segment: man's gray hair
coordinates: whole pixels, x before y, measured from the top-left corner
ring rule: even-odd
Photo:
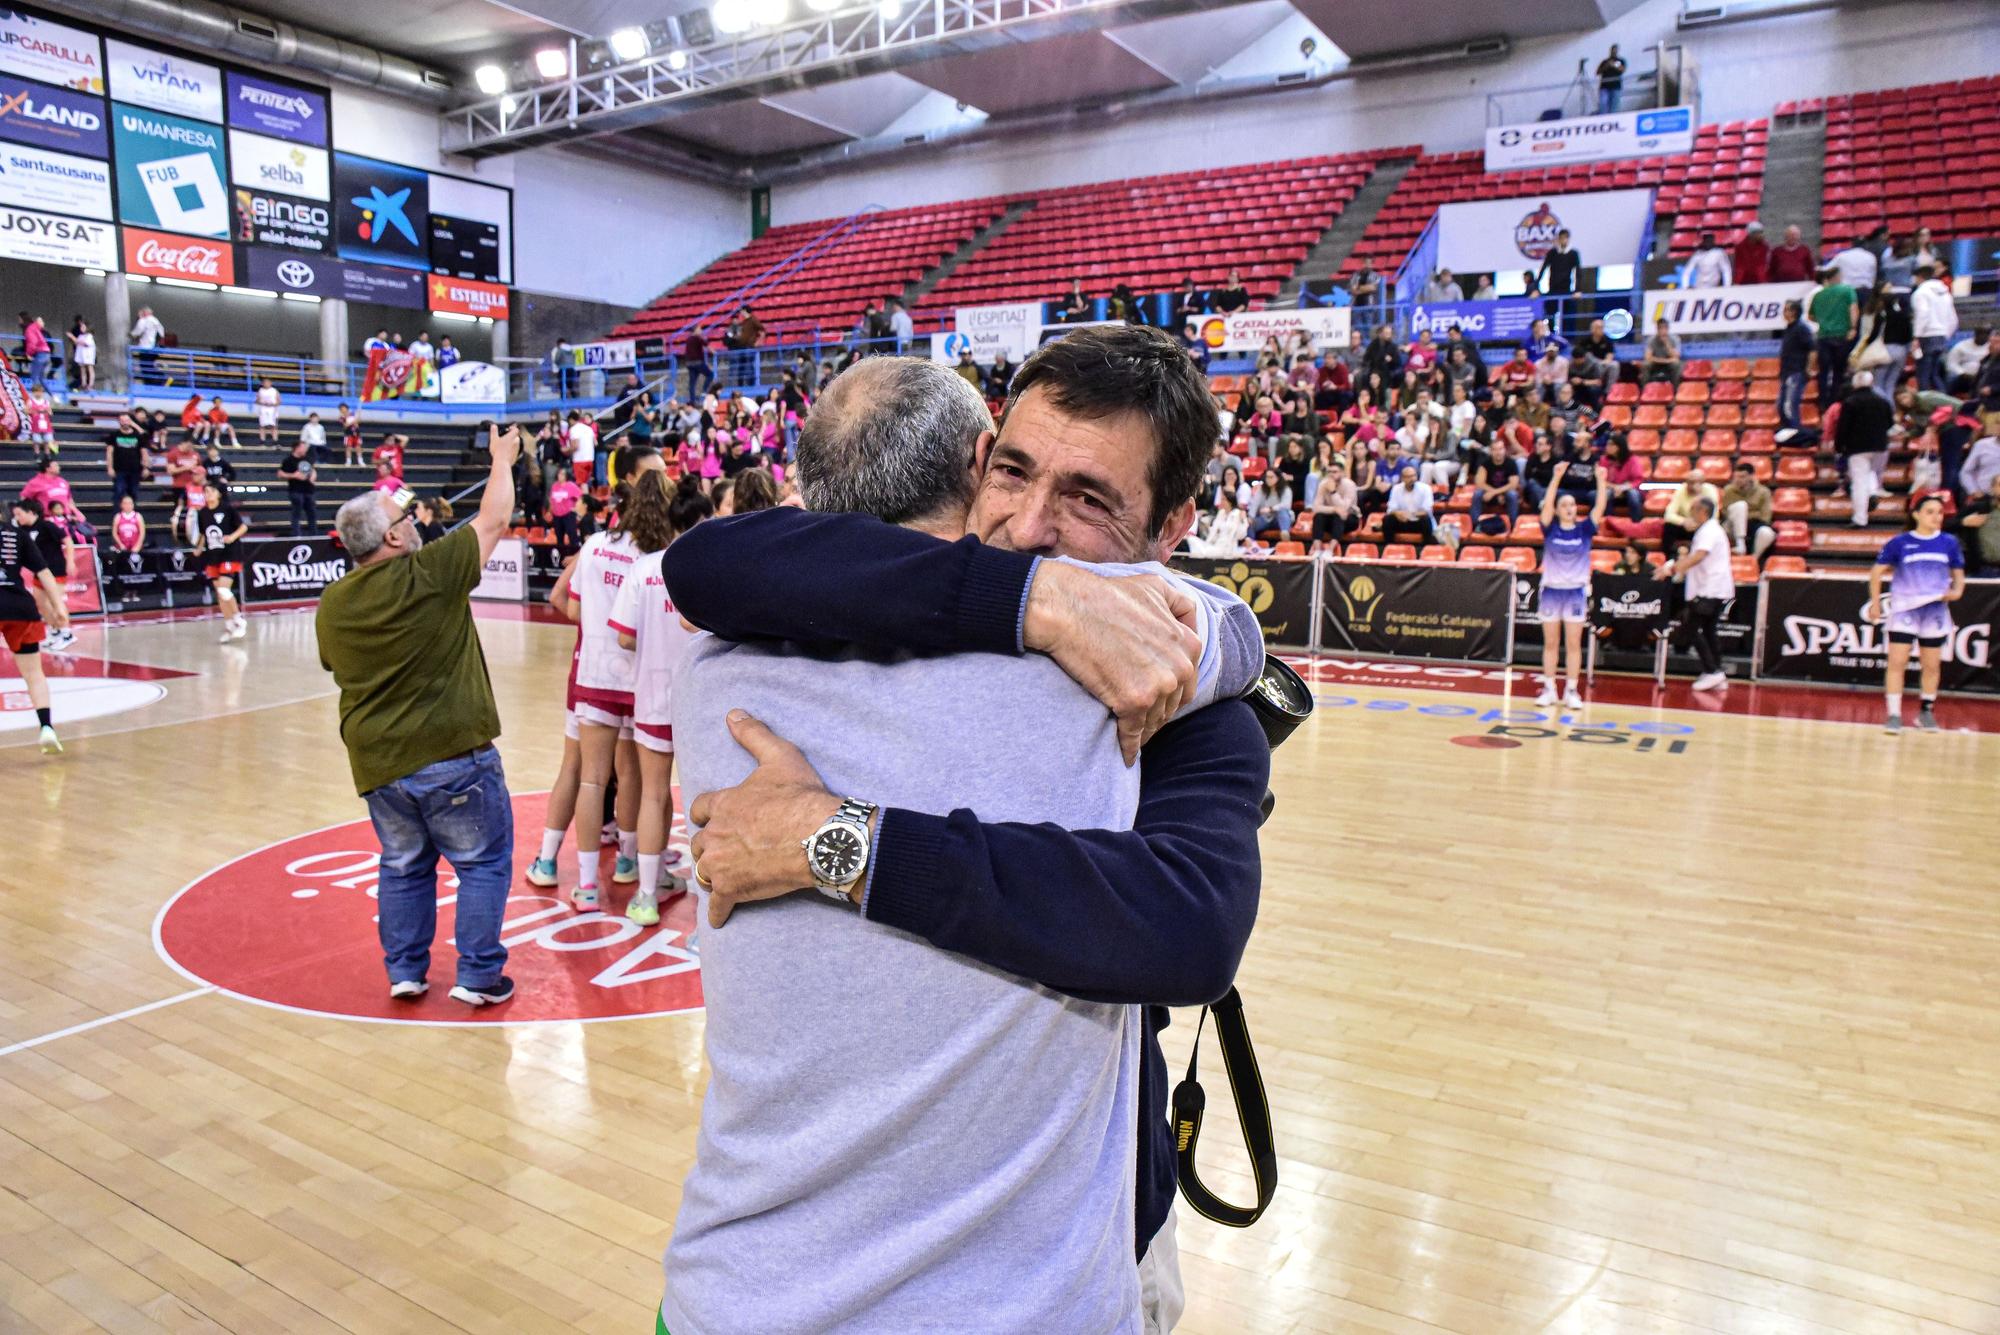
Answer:
[[[934,515],[950,506],[969,507],[973,497],[973,457],[979,434],[993,429],[993,419],[980,393],[954,370],[922,359],[888,356],[865,359],[839,375],[815,404],[800,433],[797,448],[798,479],[803,500],[812,511],[868,513],[890,523],[905,523]]]
[[[1717,505],[1705,495],[1699,495],[1693,499],[1690,509],[1701,511],[1705,519],[1713,519],[1717,512]]]
[[[341,505],[335,516],[336,533],[352,561],[360,564],[381,547],[394,522],[381,502],[380,492],[370,491],[356,496]]]

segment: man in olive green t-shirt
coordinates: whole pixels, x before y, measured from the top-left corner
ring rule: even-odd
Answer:
[[[315,622],[321,660],[340,689],[340,728],[357,790],[366,802],[382,851],[378,880],[378,924],[393,999],[423,996],[436,927],[438,858],[448,859],[459,878],[454,934],[459,960],[452,998],[476,1006],[505,1002],[513,993],[500,933],[512,873],[513,827],[511,800],[494,740],[501,728],[468,598],[514,511],[513,465],[520,445],[518,428],[488,429],[491,469],[478,512],[467,525],[427,546],[413,521],[414,498],[407,491],[366,493],[344,503],[336,516],[336,530],[356,566],[323,593]]]
[[[1853,349],[1858,321],[1858,298],[1854,288],[1839,280],[1830,266],[1820,272],[1821,285],[1811,296],[1806,317],[1817,327],[1818,365],[1818,400],[1822,411],[1844,394],[1848,379],[1848,360]]]

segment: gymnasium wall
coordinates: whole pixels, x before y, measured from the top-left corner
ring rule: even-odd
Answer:
[[[1271,95],[1112,122],[1099,119],[1075,129],[1020,133],[967,146],[934,148],[813,181],[781,184],[773,189],[773,222],[779,224],[844,216],[873,202],[893,207],[1184,170],[1413,143],[1438,151],[1470,149],[1483,143],[1487,95],[1570,80],[1581,57],[1594,65],[1614,40],[1627,55],[1659,41],[1679,42],[1693,51],[1699,65],[1703,122],[1760,118],[1781,100],[1982,76],[2000,68],[2000,28],[1992,5],[1971,0],[1941,0],[1849,7],[1681,33],[1674,26],[1681,0],[1648,0],[1600,30],[1584,35],[1519,41],[1506,63],[1452,67],[1397,77],[1369,77],[1294,94]],[[1290,20],[1217,72],[1224,79],[1252,68],[1276,69],[1311,25]]]

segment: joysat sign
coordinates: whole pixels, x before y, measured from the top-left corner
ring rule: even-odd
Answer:
[[[228,243],[160,233],[127,226],[123,233],[125,270],[140,275],[229,284],[235,281],[233,248]]]

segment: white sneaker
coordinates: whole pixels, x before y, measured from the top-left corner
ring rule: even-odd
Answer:
[[[1566,707],[1575,708],[1581,708],[1585,703],[1577,688],[1572,685],[1566,691],[1563,702]]]
[[[1701,691],[1718,690],[1726,688],[1728,680],[1725,674],[1720,672],[1714,672],[1699,676],[1692,682],[1691,689]]]
[[[39,731],[39,740],[40,748],[43,754],[62,754],[63,748],[54,729],[49,726],[42,726]]]
[[[230,638],[234,640],[243,640],[247,635],[247,620],[239,616],[230,626],[231,633]]]
[[[236,638],[232,621],[224,620],[218,642],[225,643],[230,643]]]
[[[43,646],[46,650],[59,652],[67,649],[75,643],[75,637],[72,631],[66,628],[60,628],[52,631],[48,636]]]
[[[595,911],[599,906],[599,892],[596,886],[578,886],[572,890],[570,897],[574,909],[580,912]]]
[[[1535,703],[1540,706],[1546,707],[1556,705],[1558,698],[1557,691],[1553,684],[1545,684],[1537,696]]]
[[[390,997],[397,1000],[412,999],[423,996],[428,990],[428,981],[420,980],[405,980],[392,983],[389,992]]]

